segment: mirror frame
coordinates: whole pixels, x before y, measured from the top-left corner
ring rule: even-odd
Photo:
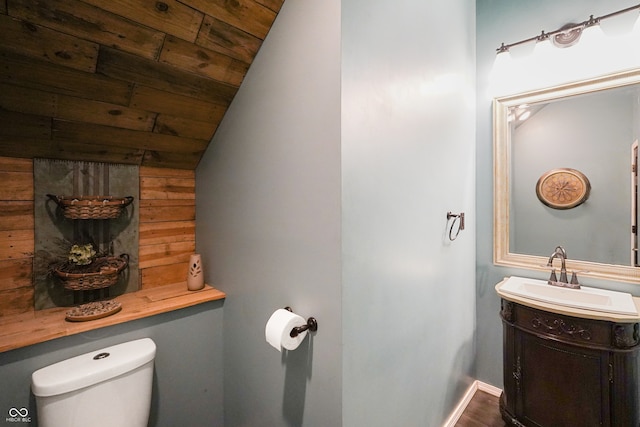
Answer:
[[[512,253],[509,248],[510,198],[511,141],[507,117],[508,109],[513,106],[556,100],[568,97],[611,89],[640,83],[640,69],[636,69],[591,79],[518,94],[498,97],[493,99],[493,153],[494,163],[493,167],[494,213],[493,218],[494,246],[493,257],[495,265],[550,272],[550,268],[546,266],[549,257]],[[627,282],[640,284],[640,267],[598,263],[589,261],[575,260],[568,258],[567,269],[577,271],[580,277],[586,277]],[[550,246],[549,253],[554,250]]]

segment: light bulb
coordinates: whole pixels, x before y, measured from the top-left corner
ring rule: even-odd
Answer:
[[[557,54],[557,50],[548,38],[545,38],[537,42],[531,55],[527,58],[526,65],[522,70],[523,77],[527,79],[529,84],[534,88],[546,87],[552,84],[556,66]]]
[[[612,63],[610,58],[611,52],[611,45],[607,39],[599,25],[592,25],[584,29],[579,43],[575,47],[575,52],[577,56],[575,59],[577,68],[575,71],[575,78],[580,79],[606,74],[611,67]]]
[[[637,47],[640,46],[640,17],[639,15],[628,38],[624,47],[631,46],[627,53],[629,60],[628,68],[636,68],[640,67],[640,48]]]
[[[607,46],[603,50],[603,55],[607,55],[606,59],[610,65],[610,72],[621,71],[626,70],[635,69],[640,67],[640,36],[640,17],[638,17],[630,32],[619,34],[614,36],[606,37]]]
[[[522,113],[518,118],[518,120],[522,122],[523,121],[527,120],[530,117],[531,113],[529,110],[527,110],[523,112]]]
[[[603,48],[605,36],[599,24],[595,24],[587,27],[583,31],[579,43],[584,49],[595,50],[599,50]]]
[[[638,18],[636,20],[631,33],[633,39],[640,40],[640,16],[638,16]]]
[[[491,93],[495,96],[499,94],[507,93],[510,89],[512,80],[515,73],[514,66],[514,61],[508,50],[497,53],[489,78],[489,84]]]

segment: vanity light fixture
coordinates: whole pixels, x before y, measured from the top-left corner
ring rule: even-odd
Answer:
[[[591,28],[598,28],[601,21],[619,15],[635,10],[640,10],[640,4],[623,9],[598,17],[590,16],[588,20],[582,22],[577,24],[568,24],[556,30],[549,32],[542,31],[540,35],[532,37],[508,44],[503,43],[496,49],[499,57],[501,53],[507,53],[510,48],[531,42],[541,42],[550,40],[553,45],[557,47],[568,47],[576,44],[583,35],[584,32]]]
[[[598,17],[591,16],[585,21],[578,23],[569,23],[554,31],[541,31],[538,35],[509,44],[503,43],[498,47],[493,66],[489,74],[489,92],[493,97],[525,92],[547,87],[552,87],[572,81],[579,81],[606,75],[621,71],[640,68],[640,50],[636,48],[640,42],[640,19],[637,14],[640,10],[640,3],[634,6]],[[629,17],[636,17],[635,25],[628,33],[612,36],[605,34],[600,25],[604,20],[628,13],[633,12]],[[531,50],[514,48],[531,42],[535,45]]]

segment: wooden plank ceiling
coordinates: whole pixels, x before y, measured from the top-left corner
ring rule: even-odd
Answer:
[[[218,125],[232,100],[282,5],[282,0],[0,0],[0,156],[23,158],[46,158],[132,164],[182,169],[195,169]]]

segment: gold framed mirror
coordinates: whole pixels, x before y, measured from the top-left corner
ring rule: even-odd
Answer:
[[[494,264],[549,272],[547,264],[550,254],[557,245],[563,245],[567,251],[567,269],[579,272],[579,276],[636,283],[640,283],[640,270],[637,259],[638,234],[636,205],[638,200],[637,175],[632,173],[633,144],[637,144],[640,133],[640,70],[631,70],[607,76],[514,95],[502,96],[493,100],[494,180]],[[590,193],[583,194],[580,203],[565,205],[566,209],[555,209],[538,198],[538,182],[547,172],[561,169],[577,170],[590,180]],[[543,122],[544,117],[553,118],[553,122]],[[596,116],[585,115],[590,108]],[[526,121],[517,121],[529,115]]]

